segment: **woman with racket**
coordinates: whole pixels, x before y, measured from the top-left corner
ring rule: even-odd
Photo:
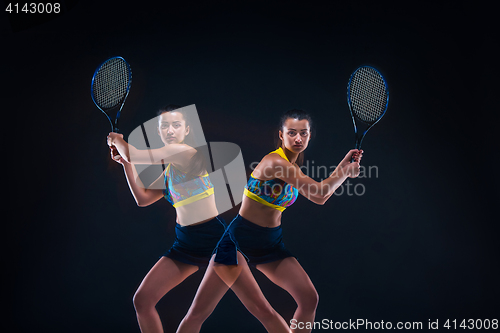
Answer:
[[[147,206],[164,197],[173,205],[177,212],[176,237],[174,244],[152,268],[143,280],[135,294],[133,300],[139,325],[142,332],[163,332],[161,321],[155,307],[158,301],[169,291],[200,268],[207,266],[214,249],[223,235],[225,228],[218,214],[214,198],[214,189],[206,171],[205,162],[201,153],[189,145],[190,129],[188,118],[178,106],[170,105],[159,111],[158,132],[165,146],[157,149],[139,150],[126,142],[121,134],[111,133],[107,137],[112,159],[123,166],[128,185],[138,205]],[[247,296],[246,291],[259,289],[250,271],[241,273],[240,281],[243,281],[244,290],[233,289],[247,307],[262,309],[254,314],[270,332],[283,333],[288,332],[286,322],[269,304],[262,295],[256,292]],[[134,164],[150,164],[153,160],[168,164],[165,171],[146,189],[138,177]],[[212,291],[212,297],[220,299],[229,288],[223,283]],[[261,311],[266,307],[267,311]]]
[[[278,148],[265,156],[253,171],[245,188],[242,204],[239,213],[227,228],[216,249],[190,309],[178,329],[177,333],[199,332],[204,321],[211,313],[227,289],[221,286],[221,280],[233,289],[237,288],[239,292],[238,297],[242,300],[257,293],[263,300],[262,306],[266,306],[267,302],[252,276],[248,276],[249,269],[247,263],[255,267],[263,273],[273,282],[287,291],[294,299],[297,304],[293,319],[299,322],[313,322],[318,301],[318,295],[309,277],[296,259],[284,246],[282,239],[281,219],[283,211],[294,203],[299,193],[315,203],[322,205],[330,198],[336,189],[349,177],[354,178],[359,175],[359,166],[363,150],[351,149],[328,178],[320,182],[315,181],[303,173],[299,167],[303,160],[303,154],[310,140],[312,120],[308,114],[300,110],[291,110],[282,116],[278,131],[279,141]],[[309,329],[292,329],[293,332],[310,332]],[[260,310],[249,308],[252,313]],[[245,283],[251,287],[245,288]],[[219,287],[221,292],[215,292]]]
[[[122,165],[131,192],[139,206],[148,206],[164,197],[175,207],[176,211],[175,243],[158,261],[146,275],[135,294],[133,300],[139,325],[142,332],[163,332],[162,324],[155,306],[164,295],[189,276],[208,263],[214,248],[225,230],[225,226],[218,214],[213,193],[214,189],[207,172],[203,155],[189,144],[189,139],[192,134],[188,118],[180,106],[170,105],[160,109],[158,117],[158,133],[165,147],[156,149],[140,150],[127,143],[121,134],[109,133],[107,139],[113,160]],[[152,159],[168,164],[165,170],[147,189],[139,178],[134,164],[151,164]]]

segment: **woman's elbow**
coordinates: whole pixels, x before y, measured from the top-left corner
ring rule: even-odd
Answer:
[[[331,196],[333,194],[329,193],[321,193],[316,196],[316,198],[315,202],[319,205],[324,205],[328,200]]]
[[[144,200],[137,199],[135,200],[138,207],[146,207],[152,204],[151,203],[151,202]]]
[[[153,204],[154,203],[160,198],[158,197],[149,196],[141,199],[136,199],[137,206],[142,207],[146,207]]]
[[[314,202],[319,205],[324,205],[328,199],[329,198],[321,198],[319,199],[318,199]]]
[[[318,194],[315,195],[311,195],[307,197],[309,200],[319,205],[324,205],[324,204],[328,199],[329,198]]]

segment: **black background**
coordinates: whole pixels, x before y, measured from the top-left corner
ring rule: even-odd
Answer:
[[[246,167],[272,150],[279,114],[291,108],[302,108],[313,114],[316,134],[305,155],[315,165],[335,166],[353,145],[352,123],[346,103],[345,90],[349,74],[362,63],[378,67],[387,78],[391,93],[388,113],[370,132],[365,140],[363,165],[378,167],[378,177],[351,180],[364,185],[365,195],[335,195],[322,207],[301,198],[283,214],[285,243],[306,270],[321,296],[315,320],[349,321],[363,318],[373,322],[422,321],[425,329],[429,320],[499,318],[498,217],[494,214],[499,203],[496,146],[493,140],[498,104],[494,102],[494,77],[498,35],[493,28],[493,5],[462,1],[400,3],[351,1],[323,3],[319,2],[215,1],[200,3],[185,1],[109,3],[65,1],[61,16],[0,13],[2,46],[3,158],[7,210],[4,219],[4,273],[11,279],[5,284],[9,322],[16,332],[138,332],[131,296],[148,270],[172,243],[175,212],[165,200],[147,208],[137,208],[126,184],[121,167],[110,160],[105,140],[110,126],[90,98],[90,83],[95,67],[110,56],[121,55],[133,66],[133,85],[121,117],[121,128],[125,136],[141,123],[152,118],[159,107],[171,103],[197,106],[207,141],[229,141],[241,146]],[[203,327],[202,332],[265,332],[259,322],[247,312],[232,292],[228,292]],[[164,297],[157,306],[166,331],[173,333],[189,306],[204,272],[199,271]],[[272,305],[289,322],[295,308],[294,299],[255,270],[255,276]],[[222,215],[229,221],[238,211],[234,209]]]

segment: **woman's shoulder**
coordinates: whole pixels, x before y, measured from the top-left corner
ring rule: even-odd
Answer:
[[[267,163],[280,166],[290,166],[291,164],[287,159],[283,157],[279,154],[275,152],[271,152],[262,158],[261,162]]]
[[[262,161],[258,164],[260,164],[268,166],[282,165],[289,162],[287,161],[279,155],[275,153],[271,153],[266,155],[260,160]]]
[[[262,158],[260,162],[257,166],[252,173],[253,177],[259,179],[271,179],[275,178],[274,175],[276,171],[280,170],[284,170],[296,166],[285,159],[278,154],[270,153]]]

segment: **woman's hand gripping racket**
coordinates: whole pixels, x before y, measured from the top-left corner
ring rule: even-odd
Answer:
[[[122,57],[112,57],[101,64],[94,73],[91,86],[91,93],[92,99],[97,107],[106,115],[111,125],[111,132],[119,133],[118,124],[121,111],[130,90],[132,79],[132,74],[130,66]],[[116,116],[113,122],[109,115],[109,110],[119,107]],[[122,156],[114,154],[113,158],[118,161]]]
[[[347,99],[354,125],[355,139],[355,148],[359,150],[363,140],[368,130],[376,124],[383,116],[387,110],[389,98],[389,93],[387,84],[384,78],[379,71],[372,67],[368,66],[361,66],[352,73],[347,86]],[[364,124],[366,128],[361,135],[358,126]],[[351,163],[355,160],[352,157]]]

